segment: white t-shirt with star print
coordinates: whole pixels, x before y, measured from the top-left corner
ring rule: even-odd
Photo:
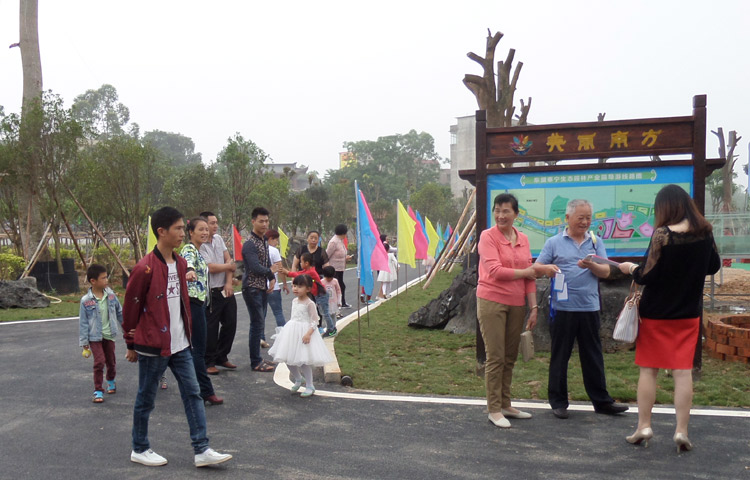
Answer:
[[[167,263],[168,267],[167,298],[170,315],[171,353],[175,354],[189,347],[189,343],[186,334],[182,318],[180,305],[181,301],[180,292],[180,285],[176,262]]]

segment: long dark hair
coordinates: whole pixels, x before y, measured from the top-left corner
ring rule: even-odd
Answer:
[[[662,188],[658,193],[655,200],[655,227],[658,228],[679,223],[684,219],[687,219],[690,225],[689,232],[699,235],[704,235],[712,232],[712,225],[705,219],[696,206],[693,200],[684,189],[674,184],[670,184]]]

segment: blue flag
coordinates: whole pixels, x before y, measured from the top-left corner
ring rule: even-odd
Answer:
[[[425,223],[422,218],[419,212],[420,211],[416,211],[416,216],[417,220],[420,225],[425,238],[429,238],[426,230]]]
[[[361,285],[367,295],[372,295],[374,288],[373,267],[379,270],[389,270],[387,253],[380,239],[380,235],[377,226],[372,217],[364,196],[359,189],[355,180],[355,192],[357,200],[357,239],[358,255],[357,272],[360,279]]]
[[[437,229],[438,239],[439,237],[437,248],[437,255],[439,255],[442,251],[445,244],[443,237],[443,232],[440,223],[438,223]]]

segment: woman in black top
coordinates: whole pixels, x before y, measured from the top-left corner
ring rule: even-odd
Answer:
[[[299,271],[299,264],[302,254],[309,253],[313,256],[313,265],[321,279],[323,275],[322,269],[330,264],[326,251],[319,246],[319,240],[320,236],[319,232],[312,230],[307,234],[307,244],[300,247],[295,254],[293,261],[292,271]]]
[[[648,441],[653,435],[651,427],[651,413],[655,400],[657,374],[660,368],[671,369],[675,384],[674,399],[677,423],[673,439],[679,451],[693,449],[687,433],[692,397],[692,365],[696,349],[700,342],[700,324],[705,277],[718,271],[721,264],[712,234],[712,227],[700,213],[687,192],[677,185],[667,185],[658,192],[655,201],[655,228],[645,258],[640,264],[625,262],[619,265],[622,273],[631,274],[636,283],[644,286],[639,308],[641,319],[636,345],[635,363],[640,367],[637,397],[639,413],[637,432],[625,439],[630,443],[637,444]]]

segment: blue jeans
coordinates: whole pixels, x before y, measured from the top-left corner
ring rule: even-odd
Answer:
[[[315,297],[315,301],[320,310],[320,311],[329,331],[336,329],[336,326],[334,321],[330,314],[329,307],[329,296],[327,292],[319,294]]]
[[[271,308],[276,322],[277,327],[283,327],[286,322],[283,312],[282,305],[281,289],[275,290],[268,296],[268,304]]]
[[[200,387],[200,394],[203,399],[215,394],[212,383],[206,371],[205,355],[207,338],[207,325],[205,313],[206,309],[204,304],[196,304],[191,299],[190,304],[192,323],[191,341],[192,347],[192,357],[195,369],[196,377]]]
[[[187,348],[168,357],[160,356],[154,357],[138,354],[139,385],[134,408],[132,435],[132,448],[135,452],[140,453],[150,448],[148,437],[148,427],[149,417],[154,408],[154,403],[160,379],[168,366],[177,380],[189,427],[191,442],[195,454],[203,453],[209,446],[209,440],[207,434],[204,402],[200,395],[200,390],[195,374],[195,370],[190,349]]]
[[[251,367],[254,368],[264,362],[261,353],[260,340],[261,340],[265,325],[265,318],[267,310],[267,294],[265,289],[261,289],[250,287],[243,287],[242,291],[244,300],[247,307],[250,319],[249,353],[251,362]]]

